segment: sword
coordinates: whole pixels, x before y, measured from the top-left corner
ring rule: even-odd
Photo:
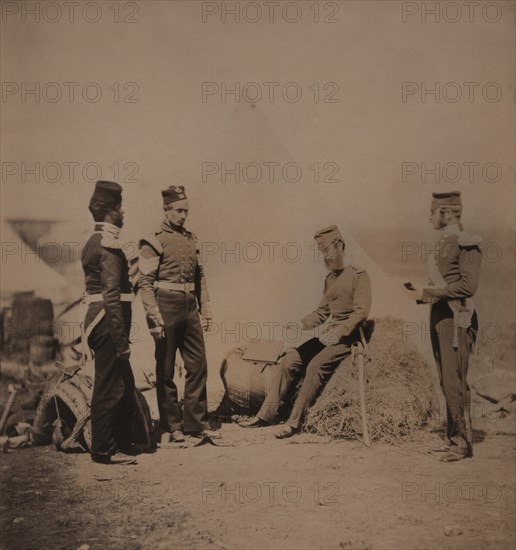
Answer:
[[[364,361],[364,356],[368,354],[368,348],[362,327],[359,327],[360,339],[360,343],[357,344],[355,348],[355,357],[358,357],[358,366],[359,388],[360,401],[363,442],[365,447],[369,447],[371,442],[368,429],[366,405],[365,384]]]

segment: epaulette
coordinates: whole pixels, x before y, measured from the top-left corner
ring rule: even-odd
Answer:
[[[463,248],[472,248],[476,247],[480,249],[482,241],[481,237],[477,235],[472,235],[464,231],[461,231],[458,236],[458,245]]]
[[[157,236],[162,232],[159,230],[154,233],[139,240],[139,248],[145,243],[149,244],[156,252],[157,254],[161,254],[163,251],[162,245]]]

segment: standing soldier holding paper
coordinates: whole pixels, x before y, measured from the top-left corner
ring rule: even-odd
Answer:
[[[184,442],[183,434],[200,435],[207,426],[207,365],[203,331],[209,329],[212,317],[207,288],[198,248],[196,236],[184,227],[189,211],[189,204],[183,186],[172,186],[162,191],[166,219],[158,231],[140,242],[139,266],[140,272],[139,286],[149,328],[155,341],[156,385],[161,429],[169,434],[169,442]],[[183,412],[179,404],[177,388],[173,380],[177,350],[181,352],[186,372]]]
[[[444,193],[433,193],[430,221],[434,228],[442,234],[436,245],[435,252],[429,259],[429,275],[431,286],[416,292],[418,301],[431,304],[430,327],[432,346],[447,409],[447,432],[444,445],[429,451],[441,454],[441,461],[452,462],[472,456],[472,433],[470,411],[470,391],[467,381],[468,366],[470,353],[478,331],[478,321],[472,298],[477,288],[482,255],[480,247],[481,239],[464,232],[461,223],[462,205],[459,191]]]

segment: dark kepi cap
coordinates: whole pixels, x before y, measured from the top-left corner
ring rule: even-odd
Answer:
[[[344,243],[343,237],[339,229],[336,225],[332,225],[320,230],[315,233],[314,238],[318,245],[325,247],[331,244],[340,240]]]
[[[432,195],[433,199],[432,200],[431,211],[441,207],[462,207],[460,191],[451,191],[453,192],[433,193]]]
[[[95,189],[93,194],[90,200],[111,206],[116,206],[122,203],[122,187],[118,183],[109,181],[104,181],[100,180],[102,181],[97,181]]]
[[[184,186],[171,186],[166,189],[162,190],[161,194],[162,193],[164,205],[167,205],[179,201],[186,200],[187,198],[185,192]]]

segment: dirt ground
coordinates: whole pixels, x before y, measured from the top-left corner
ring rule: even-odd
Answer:
[[[515,437],[476,432],[475,458],[447,465],[425,451],[439,440],[435,434],[424,433],[418,441],[397,446],[374,445],[367,450],[358,442],[333,442],[306,433],[281,442],[273,437],[274,427],[245,430],[234,424],[224,424],[212,444],[193,447],[198,439],[138,457],[138,465],[109,466],[92,463],[87,454],[65,455],[50,447],[20,449],[1,455],[2,487],[1,524],[3,549],[56,548],[77,549],[184,549],[188,548],[269,549],[515,549]]]

